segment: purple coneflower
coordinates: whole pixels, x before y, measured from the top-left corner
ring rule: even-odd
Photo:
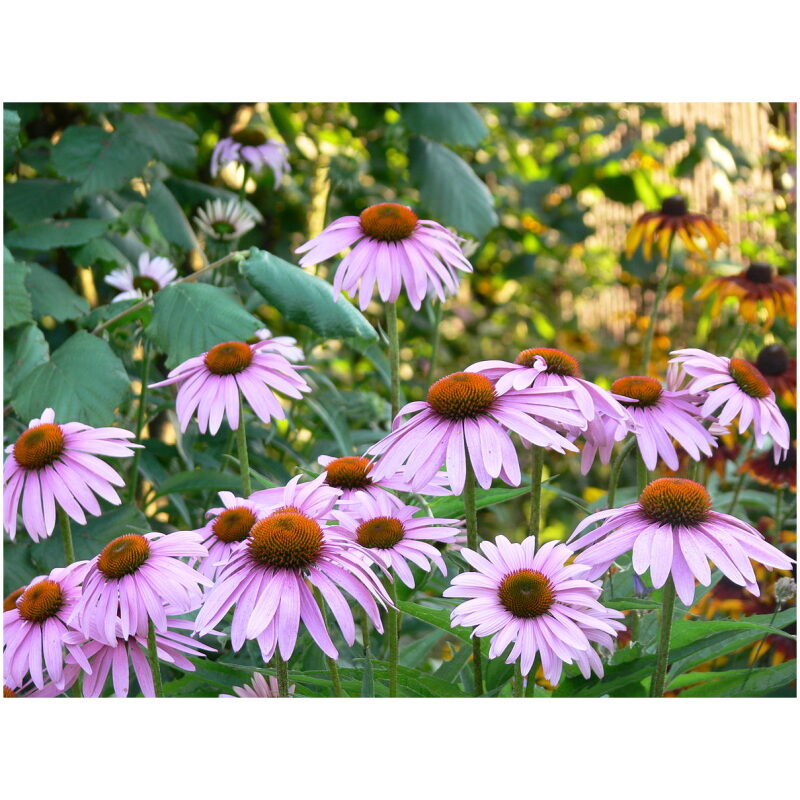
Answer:
[[[334,520],[332,511],[340,496],[340,490],[325,483],[324,475],[320,475],[310,481],[301,481],[302,476],[298,475],[291,479],[285,486],[257,491],[250,495],[249,500],[263,510],[264,515],[278,511],[296,511],[321,523],[325,523]]]
[[[776,459],[790,447],[790,433],[788,425],[776,403],[774,393],[758,368],[744,359],[720,357],[696,348],[672,351],[673,361],[679,364],[693,379],[687,388],[695,393],[708,392],[707,397],[700,411],[706,418],[720,409],[718,421],[721,425],[729,425],[738,415],[740,434],[752,425],[755,433],[756,446],[761,447],[766,436],[771,435]]]
[[[356,543],[366,550],[374,561],[380,562],[387,569],[393,569],[406,586],[414,588],[414,578],[407,562],[411,562],[427,572],[431,569],[429,559],[437,566],[444,576],[448,573],[440,552],[431,542],[452,543],[462,531],[457,520],[416,515],[420,509],[402,503],[387,493],[372,495],[365,493],[347,509],[334,512],[338,522],[331,530]]]
[[[756,560],[771,568],[790,569],[792,560],[771,545],[750,525],[731,516],[711,510],[711,497],[703,486],[693,481],[676,478],[662,478],[654,481],[644,488],[637,503],[592,514],[579,524],[570,538],[575,548],[582,550],[575,562],[590,566],[589,580],[602,575],[618,556],[632,550],[633,571],[642,576],[649,568],[653,587],[659,589],[671,574],[678,595],[685,605],[692,606],[695,593],[695,578],[703,585],[709,585],[711,577],[708,559],[731,581],[759,597],[760,593],[750,559]],[[594,530],[579,536],[587,527],[602,520],[602,524]]]
[[[513,431],[532,444],[550,448],[562,453],[566,450],[577,451],[577,447],[542,421],[552,424],[586,427],[586,420],[579,412],[572,397],[572,389],[565,387],[532,388],[498,395],[488,377],[474,372],[459,372],[440,379],[430,387],[426,401],[411,402],[402,408],[393,423],[394,430],[366,452],[380,456],[372,473],[373,481],[400,473],[415,492],[430,483],[441,466],[445,463],[452,491],[459,495],[464,487],[467,465],[467,454],[480,487],[489,488],[493,478],[499,477],[509,485],[520,485],[520,465],[508,431]],[[402,424],[401,417],[412,412],[421,412]]]
[[[236,697],[241,698],[277,698],[280,696],[277,678],[273,677],[266,678],[262,673],[255,672],[250,683],[240,687],[235,685],[231,687],[235,695],[227,694],[220,694],[219,697],[230,698]],[[288,686],[288,695],[294,694],[295,685]]]
[[[274,177],[274,189],[279,186],[284,173],[289,173],[288,150],[285,144],[266,137],[260,130],[248,128],[236,132],[232,136],[222,139],[216,144],[212,153],[210,170],[212,177],[216,177],[221,167],[230,162],[236,162],[249,168],[255,175],[259,175],[267,167],[272,170]]]
[[[475,626],[471,636],[493,636],[488,657],[497,658],[513,642],[506,664],[521,659],[521,671],[524,676],[530,673],[536,654],[540,653],[545,679],[554,684],[559,681],[564,663],[576,663],[586,679],[592,671],[603,677],[603,666],[599,656],[592,646],[593,642],[612,650],[617,632],[625,627],[617,621],[624,616],[621,612],[605,608],[597,601],[602,587],[586,579],[587,567],[579,564],[564,565],[573,552],[564,545],[551,540],[536,550],[535,538],[529,536],[521,543],[513,543],[500,534],[494,543],[485,541],[480,544],[483,554],[464,548],[460,553],[476,571],[456,575],[444,593],[445,597],[470,598],[451,612],[452,625]]]
[[[114,646],[118,637],[127,638],[146,630],[151,619],[157,632],[164,632],[167,628],[167,615],[187,613],[201,607],[202,595],[198,585],[211,586],[212,581],[183,562],[181,558],[203,558],[209,554],[195,531],[180,531],[168,534],[152,532],[144,534],[132,533],[113,539],[90,563],[83,582],[83,592],[70,617],[70,622],[88,637]]]
[[[283,356],[273,352],[262,352],[262,341],[254,344],[232,341],[219,344],[199,356],[188,359],[170,372],[166,380],[150,385],[150,389],[178,383],[176,410],[182,431],[186,431],[196,409],[199,431],[204,434],[207,429],[214,435],[219,429],[225,415],[232,431],[239,427],[239,398],[241,393],[261,420],[267,423],[273,418],[282,420],[286,415],[272,389],[296,399],[302,398],[302,392],[309,392],[310,388],[294,366]]]
[[[207,201],[203,207],[199,208],[194,220],[196,226],[206,237],[220,241],[233,241],[238,239],[253,228],[256,224],[256,220],[239,200],[235,199],[224,201],[220,198]]]
[[[458,245],[463,240],[433,220],[422,220],[407,206],[394,203],[381,203],[365,209],[360,216],[347,216],[338,219],[294,252],[305,253],[299,263],[304,267],[315,265],[354,245],[351,251],[338,266],[333,285],[335,298],[344,290],[354,296],[358,289],[360,309],[367,309],[376,284],[383,302],[396,302],[404,285],[413,309],[418,310],[425,296],[434,293],[442,300],[458,291],[458,271],[473,272],[472,266]]]
[[[142,253],[139,257],[136,271],[129,265],[114,270],[105,277],[104,282],[122,291],[112,298],[112,302],[142,298],[155,293],[176,280],[177,272],[170,260],[163,257],[152,257],[147,253]]]
[[[269,328],[262,328],[255,331],[255,335],[261,342],[259,350],[263,352],[274,352],[281,355],[291,362],[298,362],[304,360],[305,357],[302,349],[297,346],[297,341],[294,337],[284,336],[273,337]]]
[[[34,541],[50,536],[54,530],[57,505],[79,524],[86,524],[85,510],[98,516],[102,513],[95,494],[115,505],[122,503],[113,486],[124,486],[124,481],[116,471],[95,456],[127,457],[133,455],[132,448],[142,447],[122,440],[133,438],[135,433],[114,427],[96,428],[77,422],[56,425],[54,409],[46,408],[39,419],[31,420],[28,427],[6,451],[9,455],[4,464],[4,526],[13,541],[16,533],[18,507],[21,499],[23,522],[26,530]]]

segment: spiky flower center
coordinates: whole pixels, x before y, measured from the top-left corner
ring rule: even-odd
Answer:
[[[4,684],[3,689],[3,698],[14,698],[18,697],[17,693],[8,686]]]
[[[267,142],[267,137],[264,132],[255,128],[244,128],[232,134],[233,140],[239,144],[247,146],[261,146]]]
[[[361,489],[372,485],[372,480],[367,476],[373,466],[366,457],[342,457],[330,462],[326,467],[326,483],[331,486],[342,489]]]
[[[675,195],[665,199],[662,203],[661,211],[662,215],[678,217],[686,215],[688,212],[688,208],[686,200],[682,195]]]
[[[773,275],[773,269],[771,265],[761,262],[754,262],[747,268],[745,275],[748,280],[754,283],[767,284],[771,282]]]
[[[749,362],[743,359],[735,358],[731,358],[729,365],[729,373],[738,387],[749,396],[758,399],[764,398],[770,395],[771,390],[767,382],[759,370]]]
[[[580,376],[580,368],[576,359],[561,350],[550,348],[531,348],[520,352],[514,363],[529,367],[533,367],[537,356],[544,359],[547,365],[547,372],[551,374],[575,377]]]
[[[226,543],[240,542],[246,538],[256,521],[256,517],[251,510],[245,507],[236,507],[227,509],[218,515],[212,525],[212,530],[218,539]]]
[[[143,275],[139,275],[133,278],[133,286],[144,294],[153,294],[161,288],[159,283],[151,277]]]
[[[357,530],[357,542],[365,548],[390,549],[404,538],[405,532],[404,527],[400,520],[392,517],[377,517],[362,523]]]
[[[228,221],[224,220],[216,220],[210,226],[215,233],[220,236],[225,236],[234,233],[236,229],[235,226]]]
[[[29,429],[22,433],[15,443],[13,454],[18,463],[27,470],[37,470],[54,463],[64,450],[64,436],[60,426],[55,424],[45,423]]]
[[[61,609],[64,603],[64,596],[60,585],[56,581],[45,579],[27,588],[23,593],[17,605],[17,610],[22,618],[31,622],[42,622],[51,617],[55,616]]]
[[[419,218],[412,210],[405,206],[393,203],[382,203],[367,208],[360,214],[360,222],[363,232],[372,238],[384,241],[398,241],[409,237],[415,229]]]
[[[656,522],[675,526],[679,525],[690,526],[703,522],[711,508],[711,498],[706,489],[700,484],[690,480],[675,478],[663,478],[654,481],[647,485],[640,495],[639,504],[647,517]]]
[[[452,420],[459,420],[476,417],[485,413],[490,407],[496,398],[494,387],[489,379],[477,373],[458,372],[445,377],[435,382],[428,391],[427,402],[438,414]]]
[[[99,570],[107,579],[118,579],[135,572],[146,562],[150,555],[150,543],[142,534],[127,534],[113,540],[104,547],[99,556],[97,564]]]
[[[611,385],[611,391],[615,394],[638,400],[638,407],[648,407],[656,404],[662,396],[663,389],[660,383],[655,379],[643,376],[630,376],[618,379]]]
[[[303,514],[293,511],[279,511],[260,521],[252,528],[248,547],[251,556],[259,563],[277,569],[301,569],[312,565],[320,554],[323,544],[322,530],[316,522]]]
[[[217,375],[228,375],[240,373],[246,369],[252,361],[253,351],[246,343],[233,341],[215,345],[208,351],[205,357],[205,363],[210,372]]]
[[[782,375],[788,370],[790,361],[788,352],[782,345],[774,344],[765,347],[760,351],[756,360],[756,366],[763,375],[775,376]]]
[[[521,569],[505,576],[498,588],[498,596],[503,606],[514,616],[520,618],[530,618],[540,616],[548,611],[555,601],[553,586],[549,579],[539,571],[527,569]]]
[[[25,592],[26,587],[22,587],[17,589],[5,597],[3,604],[3,612],[15,609],[17,606],[17,599]]]

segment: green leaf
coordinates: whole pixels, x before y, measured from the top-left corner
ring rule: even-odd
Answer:
[[[188,126],[178,121],[150,114],[126,114],[119,130],[128,135],[156,157],[167,164],[178,167],[192,167],[195,163],[197,134]]]
[[[21,122],[18,112],[10,109],[3,109],[3,139],[4,155],[18,148],[19,144],[19,135]],[[6,166],[10,165],[10,160],[6,155],[5,160]]]
[[[745,696],[752,697],[763,696],[797,681],[797,661],[791,660],[778,665],[753,669],[729,670],[717,673],[707,673],[712,679],[703,680],[700,684],[684,690],[680,695],[686,697],[730,697]],[[704,674],[700,673],[687,673],[681,678],[688,679]],[[672,684],[669,688],[678,688]]]
[[[105,238],[96,238],[72,252],[73,261],[78,266],[89,267],[100,265],[109,270],[119,266],[130,265],[130,261],[121,251]]]
[[[7,248],[4,248],[4,283],[3,306],[3,318],[4,330],[25,323],[32,322],[32,302],[25,284],[25,280],[30,270],[30,265],[23,262],[17,262]]]
[[[129,133],[119,129],[111,133],[94,126],[71,126],[66,129],[53,150],[52,159],[53,166],[61,176],[80,183],[76,194],[80,196],[122,188],[132,177],[140,176],[151,155],[151,150],[144,146]]]
[[[617,202],[627,204],[631,204],[635,202],[638,196],[635,185],[632,178],[628,175],[615,175],[601,178],[596,181],[598,186],[608,198]]]
[[[422,204],[438,222],[482,238],[499,222],[489,190],[466,162],[446,147],[423,137],[416,136],[411,139],[409,153],[411,176],[419,189]]]
[[[139,304],[140,299],[131,299],[110,303],[96,308],[89,314],[79,320],[77,324],[81,327],[91,331],[98,325],[110,319],[125,310]],[[137,320],[142,320],[144,325],[148,324],[152,318],[152,308],[146,305],[124,316],[108,327],[109,332]]]
[[[530,493],[530,486],[492,488],[487,490],[476,488],[476,508],[483,508],[505,502]],[[434,516],[448,518],[463,516],[465,511],[462,497],[438,497],[430,501],[430,506]]]
[[[130,391],[129,380],[123,364],[105,341],[84,331],[78,331],[56,350],[51,359],[31,372],[12,404],[20,419],[27,420],[38,417],[45,408],[53,407],[58,422],[79,421],[95,427],[109,425],[116,420],[115,411]],[[97,381],[92,376],[101,376]]]
[[[49,347],[40,328],[33,324],[28,324],[11,331],[4,336],[4,402],[12,396],[34,368],[48,360],[49,356]]]
[[[739,620],[676,620],[673,624],[671,639],[671,646],[677,648],[693,642],[702,637],[718,633],[736,633],[747,630],[761,631],[767,634],[776,634],[792,639],[796,639],[794,635],[787,633],[780,628],[796,621],[796,607],[782,612],[787,615],[781,618],[788,621],[782,623],[781,627],[770,625],[771,615],[755,615]]]
[[[401,116],[411,131],[445,144],[462,145],[473,147],[480,143],[488,134],[488,130],[480,116],[470,103],[451,102],[449,103],[402,103],[401,108]]]
[[[167,354],[167,366],[171,368],[184,361],[207,351],[216,344],[228,341],[243,341],[251,337],[262,323],[243,309],[230,293],[218,287],[203,283],[188,282],[181,284],[167,286],[155,295],[153,318],[146,330],[147,335]]]
[[[30,224],[11,231],[5,235],[6,246],[24,249],[42,251],[60,247],[68,247],[81,245],[104,234],[108,229],[108,223],[102,220],[90,219],[61,219],[57,220],[47,220]]]
[[[604,596],[603,605],[609,608],[623,611],[627,610],[642,609],[646,610],[657,609],[661,608],[661,603],[651,600],[636,598],[622,598],[606,599]]]
[[[184,205],[199,205],[209,200],[219,199],[226,200],[235,200],[239,199],[236,193],[217,187],[195,181],[174,177],[166,179],[165,184],[178,202]],[[243,204],[249,213],[259,222],[263,222],[263,216],[256,206],[246,199]]]
[[[172,194],[162,181],[157,180],[152,183],[146,201],[147,207],[154,217],[165,238],[171,243],[177,245],[185,250],[199,249],[194,233],[180,205]]]
[[[683,123],[678,123],[680,124],[665,127],[654,137],[655,141],[666,145],[670,145],[686,138],[686,132]]]
[[[61,278],[55,273],[36,263],[29,264],[31,270],[26,279],[26,285],[30,293],[35,317],[51,316],[58,322],[79,318],[89,312],[89,303],[79,295]]]
[[[344,296],[335,302],[331,285],[301,268],[293,265],[268,252],[253,248],[248,258],[240,264],[240,270],[254,288],[288,320],[305,325],[325,338],[352,340],[365,343],[378,340],[377,334],[363,315]]]
[[[159,485],[155,497],[159,497],[173,493],[179,494],[191,492],[211,492],[228,491],[238,493],[241,489],[241,479],[231,473],[226,473],[213,470],[191,470],[173,474]]]
[[[71,206],[76,187],[74,184],[55,179],[45,178],[34,178],[4,184],[4,206],[6,211],[21,225],[47,218],[64,211]]]

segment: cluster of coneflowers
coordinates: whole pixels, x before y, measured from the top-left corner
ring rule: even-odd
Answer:
[[[88,697],[102,694],[110,674],[115,695],[128,695],[131,666],[144,696],[161,696],[160,661],[190,672],[194,658],[214,650],[196,637],[225,634],[234,652],[255,639],[265,663],[272,662],[277,681],[256,673],[252,686],[234,689],[239,696],[289,695],[289,668],[302,626],[327,658],[334,686],[339,691],[332,623],[351,647],[357,636],[353,606],[360,609],[363,640],[371,627],[389,637],[389,695],[397,694],[399,619],[396,581],[415,587],[413,567],[449,574],[442,550],[455,547],[470,569],[453,576],[443,596],[463,600],[452,609],[451,623],[472,628],[474,692],[483,694],[481,638],[492,637],[487,656],[516,664],[514,695],[532,683],[537,657],[548,682],[558,684],[565,664],[603,677],[603,652],[611,653],[624,614],[603,605],[601,577],[621,554],[632,552],[632,568],[664,593],[661,627],[668,637],[675,594],[689,607],[697,584],[710,584],[712,562],[728,579],[758,595],[752,560],[776,569],[790,569],[792,561],[747,523],[714,509],[705,487],[685,477],[644,480],[638,502],[592,514],[579,524],[567,542],[539,542],[541,480],[544,452],[581,453],[581,469],[586,474],[597,456],[607,465],[617,444],[624,453],[636,449],[646,475],[661,462],[677,471],[680,451],[696,462],[712,455],[720,437],[737,419],[740,433],[751,429],[758,447],[769,439],[777,462],[791,450],[789,430],[765,376],[751,362],[694,349],[675,350],[664,382],[648,375],[619,377],[608,391],[582,377],[579,363],[570,354],[543,346],[524,350],[511,361],[482,361],[432,383],[425,399],[399,408],[389,433],[360,456],[322,457],[317,478],[294,477],[286,486],[252,492],[244,419],[248,409],[266,425],[286,415],[278,394],[297,400],[310,391],[295,341],[261,332],[257,342],[223,342],[179,365],[151,388],[174,386],[176,414],[183,432],[195,419],[201,432],[217,433],[224,421],[236,432],[243,493],[221,492],[202,529],[164,533],[122,532],[89,561],[74,562],[69,522],[102,513],[96,496],[116,505],[122,478],[101,457],[131,457],[133,432],[56,421],[54,409],[46,409],[9,448],[4,470],[4,526],[14,539],[18,514],[34,542],[51,535],[60,518],[67,564],[21,588],[6,600],[4,678],[7,693],[51,696],[73,689]],[[376,291],[387,307],[395,408],[399,351],[395,304],[403,289],[414,309],[428,296],[444,300],[458,290],[458,273],[473,271],[457,237],[433,220],[420,220],[409,207],[383,202],[355,216],[340,218],[299,249],[307,267],[352,248],[335,272],[334,291],[357,294],[364,309]],[[523,482],[517,444],[531,452],[531,519],[528,537],[514,543],[504,536],[480,542],[476,512],[476,487],[489,488],[495,478],[514,487]],[[633,245],[657,243],[666,257],[675,231],[691,250],[701,236],[713,250],[725,235],[703,215],[687,215],[675,199],[634,228]],[[124,291],[154,291],[175,277],[162,259],[143,258],[138,270],[113,284]],[[260,143],[233,140],[215,155],[215,170],[224,160],[251,159],[250,167],[264,166],[275,154]],[[462,495],[466,519],[466,548],[460,520],[431,517],[417,497]],[[661,647],[651,692],[662,694],[667,655]],[[215,231],[208,214],[197,223]],[[272,164],[278,179],[284,161]]]

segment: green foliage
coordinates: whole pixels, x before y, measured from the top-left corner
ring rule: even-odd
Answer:
[[[8,249],[4,247],[4,287],[3,308],[4,330],[17,325],[32,321],[32,302],[26,286],[26,278],[30,270],[30,265],[22,262],[16,262]]]
[[[5,184],[4,191],[4,203],[5,209],[21,226],[65,211],[72,206],[76,187],[72,183],[50,178],[33,178]]]
[[[422,135],[444,144],[459,145],[475,147],[488,135],[488,128],[470,103],[404,103],[401,107],[402,118],[412,132]]]
[[[35,318],[50,316],[59,322],[75,319],[88,313],[89,306],[86,300],[74,292],[66,282],[55,273],[35,263],[31,263],[29,273],[26,279],[26,285],[30,294]]]
[[[24,383],[27,377],[37,366],[46,362],[49,357],[49,348],[43,333],[39,327],[33,324],[24,324],[5,334],[4,339],[4,388],[3,396],[4,402],[8,401]]]
[[[43,251],[59,247],[66,247],[82,245],[106,232],[109,224],[100,220],[86,219],[52,219],[34,223],[15,229],[7,234],[5,240],[8,247],[21,249]]]

